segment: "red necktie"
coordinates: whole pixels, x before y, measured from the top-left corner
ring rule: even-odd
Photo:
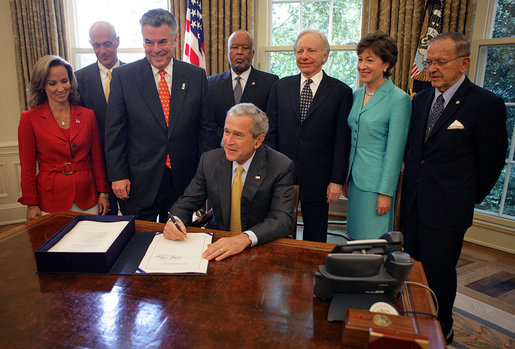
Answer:
[[[165,77],[166,72],[164,70],[160,71],[159,70],[160,78],[158,89],[159,96],[163,111],[167,127],[169,125],[170,99],[170,93]],[[166,163],[166,167],[171,168],[171,163],[169,155],[167,155]]]

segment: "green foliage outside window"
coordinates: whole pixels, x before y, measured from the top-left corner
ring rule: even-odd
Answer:
[[[492,46],[488,47],[487,58],[487,62],[483,87],[502,97],[505,103],[515,103],[515,98],[514,88],[515,82],[515,71],[513,68],[513,59],[515,52],[515,45],[506,45],[504,46]],[[510,173],[508,173],[508,165],[506,164],[496,184],[490,193],[481,204],[475,206],[477,208],[499,214],[511,216],[515,216],[515,185],[514,181],[515,173],[515,164],[511,164]],[[509,144],[507,153],[511,147],[513,132],[515,125],[515,107],[507,106],[507,120],[506,124]],[[504,205],[503,212],[499,212],[501,207],[501,200],[506,176],[509,176],[509,180]],[[515,159],[507,159],[510,161],[515,161]]]
[[[268,57],[270,64],[270,71],[282,78],[299,72],[297,68],[293,51],[293,45],[299,32],[305,29],[313,29],[324,33],[328,38],[330,45],[342,45],[355,44],[359,41],[361,29],[361,0],[332,0],[320,1],[302,0],[300,1],[292,1],[272,2],[272,35],[271,42],[272,46],[284,46],[291,47],[290,51],[269,52]],[[326,63],[323,68],[326,73],[343,81],[353,88],[356,88],[356,70],[357,58],[354,50],[332,50]]]

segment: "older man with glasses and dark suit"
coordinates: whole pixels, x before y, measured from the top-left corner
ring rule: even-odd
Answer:
[[[472,83],[465,75],[470,63],[470,44],[462,34],[450,32],[437,35],[429,46],[425,63],[433,87],[418,93],[413,100],[413,111],[408,140],[403,183],[401,208],[404,221],[405,250],[414,258],[422,262],[430,287],[435,291],[439,305],[439,319],[448,344],[453,341],[452,318],[452,309],[457,289],[456,265],[459,259],[465,233],[473,221],[474,204],[481,203],[495,184],[504,165],[507,147],[506,110],[503,100],[492,93]]]

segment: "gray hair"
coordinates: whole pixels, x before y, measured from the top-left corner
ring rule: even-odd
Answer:
[[[45,90],[46,79],[51,68],[57,66],[64,66],[67,72],[70,83],[70,90],[68,98],[70,103],[74,105],[78,105],[80,101],[80,97],[77,90],[78,86],[76,78],[75,78],[71,64],[59,56],[47,55],[42,57],[37,61],[32,70],[30,83],[28,88],[30,97],[29,102],[29,106],[33,108],[37,107],[48,100]]]
[[[309,29],[305,30],[304,30],[299,33],[293,47],[294,51],[296,51],[296,47],[298,42],[301,37],[307,34],[315,34],[319,35],[322,43],[322,48],[324,55],[325,53],[329,54],[330,50],[330,46],[327,37],[322,33],[315,30]]]
[[[245,116],[248,117],[252,117],[252,123],[250,127],[250,132],[255,139],[261,134],[265,135],[268,131],[269,126],[268,121],[266,114],[252,103],[239,103],[234,106],[227,112],[226,117],[233,116],[241,117]]]
[[[252,35],[247,31],[242,29],[237,29],[239,30],[234,31],[230,36],[228,40],[228,47],[230,50],[230,43],[235,34],[239,32],[243,32],[247,34],[251,40],[252,49],[254,49],[254,39]]]
[[[177,33],[177,23],[175,18],[172,13],[166,10],[162,9],[153,9],[148,11],[141,17],[140,22],[142,29],[145,25],[149,25],[153,27],[160,27],[163,23],[169,26],[172,36],[174,39]]]
[[[439,40],[451,39],[455,44],[455,53],[459,56],[463,56],[467,57],[471,54],[470,50],[471,46],[470,43],[462,33],[454,32],[443,32],[434,37],[431,41],[431,44]]]

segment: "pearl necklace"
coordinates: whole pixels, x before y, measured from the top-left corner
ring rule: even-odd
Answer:
[[[366,95],[371,97],[372,96],[373,96],[375,92],[369,93],[371,92],[368,92],[365,88],[365,93]]]

